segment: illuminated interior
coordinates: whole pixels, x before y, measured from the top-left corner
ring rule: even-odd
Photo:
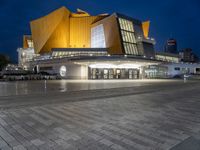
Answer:
[[[89,67],[89,79],[139,79],[140,73],[140,69],[141,65],[140,64],[126,63],[119,64],[105,63],[97,63],[93,64],[90,64]]]
[[[126,54],[133,55],[139,55],[138,49],[137,49],[135,36],[134,31],[133,23],[130,21],[125,19],[119,18],[119,21],[122,37],[124,49]]]
[[[91,48],[104,48],[106,47],[105,40],[104,29],[102,24],[99,24],[101,25],[96,26],[91,29]]]
[[[108,56],[107,50],[105,49],[75,49],[73,50],[69,49],[71,50],[67,49],[55,49],[54,51],[53,49],[52,56],[54,58],[68,57],[83,56],[89,56],[87,57],[96,56]]]

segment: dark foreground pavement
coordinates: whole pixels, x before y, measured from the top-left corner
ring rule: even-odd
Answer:
[[[63,149],[76,150],[123,150],[127,149],[132,150],[200,150],[200,82],[190,82],[186,83],[178,82],[164,82],[135,87],[123,87],[107,89],[102,89],[68,92],[61,93],[57,92],[52,92],[44,94],[23,95],[15,96],[4,96],[0,97],[0,149],[12,149],[16,150],[33,149],[53,149],[58,150]]]

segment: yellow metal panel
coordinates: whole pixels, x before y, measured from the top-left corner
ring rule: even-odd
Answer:
[[[35,20],[30,23],[31,25],[32,39],[33,37],[35,52],[37,53],[41,53],[50,52],[52,48],[61,46],[61,43],[63,43],[63,46],[68,46],[69,44],[69,21],[70,11],[64,7],[60,8],[46,16],[39,19]]]
[[[42,48],[42,51],[39,53],[46,53],[50,52],[52,48],[65,48],[69,47],[69,29],[67,27],[68,22],[69,24],[68,20],[64,19],[62,19],[62,21],[58,24],[56,28],[48,39],[45,44]]]
[[[146,22],[142,22],[142,26],[145,39],[146,38],[148,37],[149,31],[150,21],[144,21]]]
[[[71,17],[70,20],[70,47],[75,48],[88,48],[90,47],[91,39],[91,25],[93,21],[98,17],[95,16],[91,16],[87,17]]]
[[[100,20],[105,17],[105,15],[95,16],[91,16],[86,12],[79,10],[78,10],[77,14],[72,13],[67,9],[65,7],[61,7],[63,8],[58,9],[44,17],[38,19],[31,22],[31,28],[32,36],[34,43],[34,48],[36,53],[50,53],[52,48],[71,48],[69,47],[76,48],[90,48],[91,38],[91,27],[92,23],[97,21]]]

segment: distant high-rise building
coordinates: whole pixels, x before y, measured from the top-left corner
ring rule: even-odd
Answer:
[[[168,39],[165,45],[165,52],[169,53],[173,53],[176,54],[177,52],[177,43],[175,39]]]
[[[191,48],[187,48],[179,52],[179,56],[180,56],[182,62],[198,62],[198,56],[197,56],[193,53]]]

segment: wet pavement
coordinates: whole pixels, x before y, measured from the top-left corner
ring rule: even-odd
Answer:
[[[0,82],[0,96],[22,95],[35,94],[58,92],[77,91],[84,90],[105,89],[113,88],[126,87],[132,87],[149,85],[158,83],[173,82],[184,82],[181,80],[177,81],[173,80],[42,80],[38,81],[28,81],[4,82]]]
[[[12,92],[0,97],[0,149],[17,149],[22,150],[27,149],[31,149],[78,150],[170,150],[200,150],[200,144],[200,86],[199,81],[190,81],[186,83],[182,81],[164,80],[150,80],[146,81],[120,81],[114,83],[113,81],[63,81],[63,87],[60,81],[47,81],[47,88],[42,88],[42,81],[28,83],[27,88],[17,88],[19,92]],[[10,82],[8,86],[14,91],[16,83]],[[18,89],[28,90],[25,94]],[[31,93],[30,90],[36,90]]]

